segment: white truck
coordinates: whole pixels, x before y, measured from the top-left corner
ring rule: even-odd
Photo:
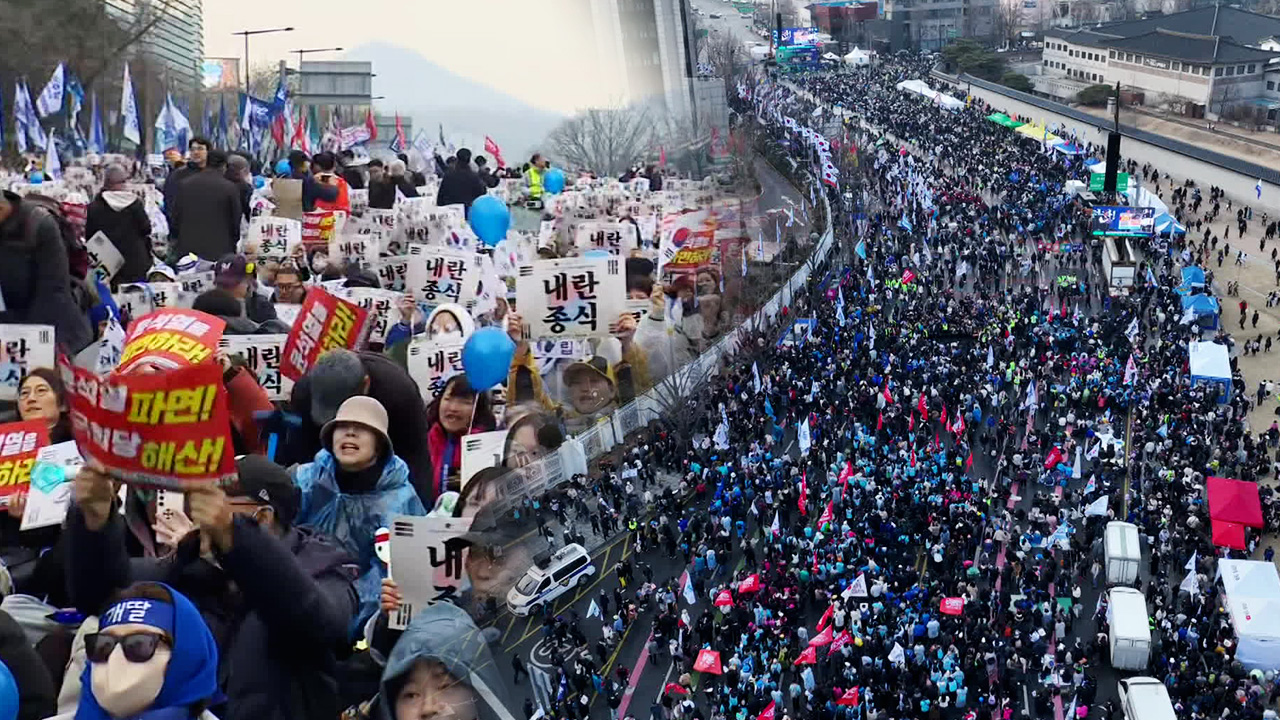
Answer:
[[[1165,685],[1155,678],[1139,676],[1119,680],[1118,686],[1121,704],[1126,720],[1177,720],[1172,702]]]
[[[1119,521],[1112,521],[1106,525],[1104,545],[1106,581],[1109,585],[1132,585],[1138,578],[1142,554],[1137,526],[1130,523]]]
[[[1141,671],[1148,667],[1151,644],[1150,621],[1144,595],[1135,589],[1124,587],[1110,589],[1107,614],[1110,631],[1110,655],[1112,666],[1119,670]]]
[[[1131,292],[1134,285],[1140,258],[1138,253],[1126,237],[1105,237],[1102,257],[1104,274],[1108,282],[1108,291],[1111,296],[1127,295]]]

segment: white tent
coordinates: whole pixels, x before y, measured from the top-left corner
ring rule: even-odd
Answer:
[[[1131,204],[1140,207],[1151,207],[1156,209],[1156,216],[1168,212],[1168,206],[1156,195],[1147,190],[1145,187],[1138,187],[1136,194],[1131,191],[1125,194],[1130,196],[1131,200]]]
[[[866,52],[854,46],[852,51],[844,57],[844,63],[852,65],[866,65],[870,63],[870,55]]]
[[[1188,343],[1190,376],[1193,385],[1215,383],[1220,385],[1223,391],[1219,398],[1220,403],[1228,402],[1231,394],[1232,378],[1228,349],[1223,345],[1207,341],[1198,341]]]
[[[899,90],[920,95],[927,98],[949,110],[957,110],[965,106],[964,102],[933,89],[921,79],[900,81],[895,87]]]
[[[1280,669],[1280,575],[1271,562],[1223,559],[1218,561],[1222,582],[1238,643],[1235,656],[1246,668],[1266,670]]]

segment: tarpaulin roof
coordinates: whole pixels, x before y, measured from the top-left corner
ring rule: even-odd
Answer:
[[[1071,143],[1064,141],[1054,144],[1053,149],[1058,152],[1069,155],[1080,155],[1086,153],[1083,149]]]
[[[1018,133],[1036,140],[1049,143],[1058,142],[1061,138],[1049,132],[1046,128],[1033,125],[1022,125],[1014,131]]]
[[[1214,519],[1211,523],[1212,531],[1212,541],[1214,546],[1242,550],[1246,550],[1245,531],[1245,526],[1238,523]]]
[[[1257,483],[1211,476],[1207,480],[1207,493],[1210,516],[1215,522],[1219,520],[1241,524],[1249,527],[1262,528],[1264,524]]]
[[[1024,124],[1011,118],[1003,113],[994,113],[985,118],[993,122],[1012,129],[1019,127]]]
[[[1204,271],[1200,268],[1195,266],[1181,268],[1182,279],[1184,284],[1195,284],[1204,285],[1206,278]]]
[[[1184,295],[1180,297],[1181,306],[1184,311],[1188,309],[1193,309],[1198,316],[1212,314],[1217,314],[1219,310],[1219,304],[1215,297],[1200,294],[1202,295]]]

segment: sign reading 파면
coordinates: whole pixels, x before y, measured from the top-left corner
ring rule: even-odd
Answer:
[[[291,397],[293,381],[281,374],[281,366],[284,347],[289,336],[285,334],[264,334],[262,335],[224,335],[218,345],[229,355],[237,355],[243,359],[247,367],[253,372],[259,383],[272,401],[285,401]]]
[[[257,216],[252,219],[248,235],[249,243],[257,242],[257,256],[265,260],[282,260],[291,256],[295,248],[302,243],[303,231],[301,222],[288,218],[269,216]]]
[[[110,240],[103,232],[99,231],[85,242],[85,248],[89,257],[89,264],[96,276],[105,283],[111,280],[124,264],[123,256]]]
[[[462,357],[463,340],[443,341],[428,340],[424,338],[420,340],[412,340],[407,350],[407,367],[410,375],[418,385],[423,400],[429,403],[442,392],[445,382],[452,376],[463,372]]]
[[[11,496],[29,488],[31,471],[40,448],[48,444],[48,424],[41,420],[10,423],[0,425],[0,504],[6,504]]]
[[[596,259],[574,258],[535,261],[532,265],[520,265],[517,281],[517,307],[526,322],[526,337],[537,338],[608,336],[610,326],[625,309],[625,285],[622,264],[618,257]]]
[[[60,368],[67,389],[73,435],[85,459],[100,462],[112,476],[129,483],[181,491],[200,485],[230,481],[237,476],[221,365],[209,362],[160,373],[115,374],[106,379],[64,361]]]
[[[16,401],[18,397],[18,386],[31,368],[44,367],[53,367],[56,360],[55,339],[55,329],[50,325],[0,324],[0,400]]]
[[[295,382],[303,377],[323,352],[336,348],[353,349],[357,347],[366,329],[367,312],[356,303],[336,297],[317,286],[309,291],[299,314],[299,319],[292,328],[284,348],[281,369],[282,374]]]
[[[432,305],[447,303],[457,303],[469,308],[474,301],[479,280],[479,272],[474,253],[432,246],[414,244],[409,247],[409,261],[405,287],[417,300]]]
[[[225,320],[199,311],[184,309],[165,309],[155,311],[134,321],[130,327],[118,367],[120,373],[129,373],[144,362],[166,370],[171,370],[203,363],[211,358],[225,329]]]

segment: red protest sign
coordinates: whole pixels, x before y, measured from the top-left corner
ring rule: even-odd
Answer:
[[[127,374],[143,364],[149,364],[163,370],[172,370],[202,363],[211,358],[222,336],[227,322],[217,317],[195,310],[166,308],[154,311],[134,321],[129,328],[117,372]]]
[[[946,597],[941,600],[940,605],[940,611],[945,614],[950,615],[962,615],[965,603],[964,597]]]
[[[0,425],[0,501],[4,501],[12,495],[29,488],[31,472],[39,449],[48,444],[48,425],[42,419],[24,422],[17,422]]]
[[[319,210],[303,213],[302,226],[302,243],[309,248],[327,248],[330,240],[339,235],[342,227],[345,223],[346,213],[342,211],[328,210]]]
[[[185,491],[194,486],[232,481],[236,476],[225,389],[222,382],[222,369],[217,363],[205,363],[160,373],[115,374],[105,379],[88,370],[76,367],[64,358],[59,365],[67,390],[73,434],[82,455],[103,465],[113,477],[135,484]]]
[[[357,304],[334,296],[320,288],[313,288],[308,293],[284,347],[280,370],[281,374],[296,382],[302,378],[323,352],[336,348],[354,349],[359,343],[366,329],[368,312]]]

